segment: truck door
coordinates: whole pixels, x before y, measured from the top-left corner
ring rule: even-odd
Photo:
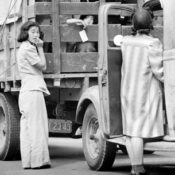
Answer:
[[[122,5],[118,3],[111,3],[106,5],[102,5],[99,10],[99,50],[98,71],[99,89],[100,95],[100,99],[101,123],[103,130],[104,134],[108,138],[118,137],[122,135],[122,119],[121,112],[120,91],[121,69],[122,60],[121,51],[119,47],[114,47],[112,38],[109,38],[108,31],[108,24],[109,14],[113,13],[112,14],[117,16],[124,17],[125,15],[130,16],[134,9],[132,6]],[[117,34],[123,34],[120,22],[116,29]]]

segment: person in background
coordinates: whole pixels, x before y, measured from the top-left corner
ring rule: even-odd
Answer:
[[[145,171],[143,163],[143,156],[144,142],[148,139],[153,139],[162,138],[164,135],[164,129],[163,125],[164,121],[162,103],[163,103],[162,94],[161,82],[164,78],[163,74],[163,70],[162,45],[159,39],[153,38],[150,34],[151,29],[153,29],[152,18],[152,14],[148,11],[144,9],[139,9],[134,13],[132,17],[133,31],[133,35],[122,37],[118,37],[114,38],[114,43],[119,43],[121,44],[122,56],[123,61],[121,71],[122,75],[121,84],[121,101],[123,125],[123,133],[126,137],[126,146],[127,150],[131,163],[132,168],[131,171],[131,175],[145,175],[149,174]],[[116,38],[120,38],[120,42]]]
[[[17,61],[19,72],[21,79],[21,87],[19,97],[19,108],[22,115],[20,122],[20,147],[22,163],[22,167],[25,169],[29,169],[50,168],[50,160],[48,148],[48,121],[45,101],[44,96],[50,94],[48,90],[44,81],[42,71],[46,70],[46,61],[43,49],[42,33],[39,25],[35,22],[29,21],[24,23],[21,27],[19,36],[17,41],[21,43],[19,50],[18,49]]]
[[[145,0],[143,7],[152,10],[152,11],[157,10],[161,10],[162,7],[163,9],[163,29],[164,52],[163,56],[164,64],[164,85],[165,99],[166,115],[167,123],[166,134],[163,139],[166,141],[175,141],[175,90],[175,75],[174,77],[175,71],[175,29],[174,31],[175,25],[175,17],[174,13],[175,1],[173,0]]]
[[[97,44],[96,42],[86,41],[84,42],[76,42],[68,43],[67,46],[67,52],[96,52],[97,50]],[[88,25],[93,25],[91,24],[97,23],[97,18],[95,16],[91,15],[82,15],[81,14],[80,19],[73,18],[66,20],[67,24],[71,25],[73,24],[78,26],[79,25],[83,27],[82,30],[84,30],[86,34],[85,28],[86,29]]]
[[[86,42],[82,42],[76,43],[75,48],[75,52],[95,52],[97,51],[97,47],[95,42],[91,42],[87,41]],[[85,29],[88,25],[91,25],[95,23],[96,23],[95,17],[91,15],[84,15],[80,16],[80,18],[83,22],[83,23]]]
[[[161,5],[163,9],[163,18],[164,28],[163,32],[164,48],[164,64],[165,78],[164,82],[165,92],[165,98],[166,110],[168,125],[168,132],[166,136],[165,135],[164,140],[169,141],[175,141],[175,29],[174,31],[175,25],[175,13],[174,15],[175,0],[160,0]]]

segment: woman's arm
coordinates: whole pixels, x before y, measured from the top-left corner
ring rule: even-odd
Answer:
[[[163,62],[163,51],[161,42],[157,39],[149,46],[149,60],[153,74],[157,77],[156,78],[163,82],[164,81],[164,77]]]
[[[44,54],[43,47],[38,47],[39,57],[40,57],[40,61],[35,64],[34,66],[43,71],[47,70],[46,69],[46,59]]]
[[[47,70],[46,69],[46,60],[43,48],[43,41],[40,39],[38,39],[37,48],[38,48],[38,52],[40,59],[41,60],[34,65],[34,66],[43,71]]]
[[[26,53],[26,57],[29,63],[33,66],[42,71],[46,70],[46,60],[43,49],[43,41],[41,41],[37,44],[37,48],[33,45],[29,44],[31,45],[28,45],[28,48],[27,46],[25,50]],[[37,52],[38,49],[38,54]]]

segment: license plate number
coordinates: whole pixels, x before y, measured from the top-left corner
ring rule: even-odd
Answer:
[[[72,122],[69,120],[52,119],[49,119],[49,132],[56,133],[71,133],[72,131]]]

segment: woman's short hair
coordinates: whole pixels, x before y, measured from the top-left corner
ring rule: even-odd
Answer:
[[[28,40],[28,31],[31,27],[35,26],[39,28],[40,35],[40,39],[43,39],[44,35],[43,32],[42,32],[40,27],[38,23],[33,21],[28,21],[26,22],[21,26],[19,35],[17,40],[18,42],[22,42]]]
[[[151,11],[144,9],[139,9],[133,13],[132,18],[133,30],[133,34],[136,34],[137,32],[139,33],[148,34],[151,32],[149,31],[153,29],[153,15]]]

